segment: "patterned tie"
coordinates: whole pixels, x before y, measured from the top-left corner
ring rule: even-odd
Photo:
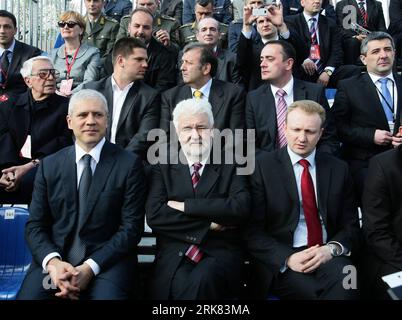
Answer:
[[[197,245],[191,245],[188,249],[185,254],[187,258],[188,258],[193,262],[197,264],[201,259],[203,255],[203,253],[199,248]],[[200,179],[199,169],[200,170],[202,166],[202,164],[198,162],[193,164],[193,168],[192,179],[193,189],[195,190],[196,187]]]
[[[195,90],[193,94],[194,98],[198,100],[200,100],[202,98],[203,94],[201,91],[197,90]]]
[[[381,92],[382,94],[381,99],[381,103],[387,118],[388,122],[392,122],[394,121],[393,112],[393,101],[389,90],[387,86],[388,78],[382,78],[378,80],[381,84]],[[393,81],[390,79],[389,79],[389,80]]]
[[[310,29],[309,29],[311,41],[311,46],[319,46],[318,42],[317,33],[317,22],[316,18],[311,18],[309,19],[310,25]],[[317,73],[320,74],[323,70],[324,66],[320,59],[314,59],[310,57],[310,58],[317,66]]]
[[[80,264],[85,257],[85,244],[78,234],[83,224],[83,219],[85,216],[85,212],[87,205],[87,199],[89,188],[91,184],[92,176],[92,171],[90,165],[92,157],[88,153],[81,158],[84,160],[84,167],[79,184],[78,191],[78,205],[79,205],[77,222],[76,223],[76,227],[74,235],[73,242],[67,256],[67,261],[74,266]]]
[[[307,160],[303,159],[298,162],[304,168],[302,173],[301,180],[302,205],[306,222],[307,228],[307,232],[308,248],[317,244],[322,245],[323,241],[322,230],[317,207],[313,181],[308,168],[310,164]]]
[[[287,145],[287,143],[284,128],[284,124],[286,116],[287,106],[286,101],[284,97],[286,93],[283,89],[279,89],[276,93],[277,98],[278,96],[276,108],[277,118],[277,146],[280,148]]]
[[[7,78],[9,66],[10,65],[8,56],[10,52],[9,50],[5,50],[2,55],[0,59],[1,78],[1,84],[5,84],[7,80]]]
[[[367,27],[367,13],[364,6],[365,2],[364,0],[361,1],[360,0],[358,4],[359,8],[360,14],[363,26]]]

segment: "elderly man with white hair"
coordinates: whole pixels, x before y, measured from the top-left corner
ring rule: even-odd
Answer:
[[[66,146],[72,144],[72,136],[65,119],[67,114],[68,99],[55,94],[56,86],[56,80],[59,74],[48,57],[38,56],[25,61],[20,72],[28,88],[26,92],[19,95],[10,96],[0,102],[0,166],[1,172],[0,177],[0,203],[29,203],[32,191],[32,185],[37,166],[42,158],[53,153]]]
[[[155,273],[150,284],[150,293],[152,299],[177,299],[181,300],[210,299],[231,299],[237,296],[241,285],[240,281],[243,261],[243,252],[241,242],[242,227],[249,216],[250,197],[246,185],[246,177],[237,175],[236,165],[222,162],[224,155],[219,156],[220,149],[212,149],[214,119],[209,101],[189,99],[179,102],[173,112],[173,121],[181,148],[178,164],[173,159],[164,164],[158,164],[153,167],[150,182],[150,188],[146,208],[147,222],[157,236],[158,248]]]

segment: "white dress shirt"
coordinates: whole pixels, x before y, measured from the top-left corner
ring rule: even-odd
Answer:
[[[309,170],[313,182],[315,193],[316,201],[317,203],[317,195],[316,172],[316,168],[315,157],[316,151],[314,150],[308,157],[304,158],[294,153],[288,146],[287,149],[293,168],[297,186],[299,199],[300,215],[298,224],[294,233],[293,242],[293,247],[295,248],[305,246],[307,246],[307,226],[302,205],[301,180],[302,173],[304,168],[297,162],[302,159],[306,159],[310,163]],[[326,243],[327,239],[327,234],[321,217],[319,214],[320,221],[322,228],[323,239],[323,243]],[[318,208],[318,202],[317,205]]]
[[[280,88],[275,86],[271,84],[270,85],[272,94],[273,94],[275,101],[275,105],[278,105],[279,96],[276,95],[277,91],[280,89],[284,90],[286,93],[286,95],[284,96],[287,106],[294,102],[294,89],[293,91],[294,84],[294,80],[292,76],[290,80],[284,87]]]
[[[204,86],[197,90],[203,93],[201,99],[208,101],[211,87],[212,83],[212,77]],[[191,90],[193,99],[195,99],[194,94],[194,92],[198,89],[195,89],[191,87]]]
[[[116,143],[115,140],[116,139],[117,127],[122,109],[127,96],[129,91],[133,85],[135,83],[133,82],[132,82],[126,86],[126,87],[121,90],[117,84],[114,78],[114,74],[113,76],[112,74],[111,79],[113,95],[113,112],[112,116],[111,135],[110,141],[113,143]]]
[[[75,159],[77,170],[77,189],[78,191],[79,182],[81,178],[85,165],[84,160],[82,159],[84,155],[88,154],[92,156],[91,163],[91,167],[92,175],[95,171],[96,167],[99,162],[101,152],[106,140],[104,138],[92,149],[88,153],[83,150],[78,144],[75,144],[75,149],[76,159]],[[61,255],[57,252],[50,253],[43,259],[42,266],[45,272],[47,272],[47,264],[52,258],[57,257],[62,260]],[[100,268],[98,264],[92,259],[88,259],[83,263],[87,263],[91,268],[95,276],[100,273]]]

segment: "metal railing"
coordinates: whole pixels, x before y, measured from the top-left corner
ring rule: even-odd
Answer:
[[[18,33],[16,37],[19,40],[28,44],[38,47],[44,51],[49,51],[53,46],[59,31],[57,24],[58,18],[61,13],[67,10],[74,10],[79,12],[83,12],[83,0],[0,0],[0,9],[6,10],[11,12],[17,17],[17,23]]]

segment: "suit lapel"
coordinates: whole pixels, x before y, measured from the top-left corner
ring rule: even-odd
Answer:
[[[307,43],[311,46],[311,39],[310,34],[309,27],[304,17],[303,13],[299,13],[299,18],[298,16],[300,28],[304,37],[305,37]]]
[[[137,102],[138,96],[138,84],[134,83],[130,89],[123,104],[122,108],[118,122],[116,131],[117,133],[123,122],[124,122],[128,115],[134,107],[136,100]]]
[[[62,175],[64,183],[63,182],[65,193],[66,208],[68,208],[70,215],[74,216],[78,214],[78,202],[77,185],[78,187],[77,180],[77,169],[75,155],[75,146],[73,145],[67,150],[63,167]]]
[[[394,74],[395,83],[397,91],[397,100],[396,109],[395,122],[394,133],[397,133],[399,129],[399,126],[401,126],[401,120],[402,92],[402,79],[400,75]],[[395,101],[395,96],[394,99]]]
[[[195,194],[197,198],[207,198],[207,196],[210,191],[216,183],[218,181],[219,175],[219,165],[213,164],[209,164],[207,163],[202,173],[202,175],[198,184],[195,190]]]
[[[324,61],[326,60],[326,53],[329,53],[329,35],[330,37],[329,31],[328,24],[324,16],[320,15],[319,16],[318,20],[319,42],[321,59],[319,60]]]
[[[172,172],[172,178],[174,178],[174,181],[178,181],[180,182],[180,186],[179,187],[182,191],[181,193],[187,198],[192,198],[195,196],[194,195],[191,176],[189,167],[187,163],[181,163],[179,160],[179,163],[173,164],[171,164]],[[179,153],[182,153],[181,149]]]
[[[318,205],[317,205],[319,213],[323,220],[325,226],[329,225],[328,224],[327,217],[327,205],[326,207],[328,197],[328,193],[330,188],[330,184],[332,171],[330,166],[325,161],[321,161],[319,156],[316,156],[316,185],[317,201]]]
[[[369,24],[369,22],[374,15],[375,3],[367,0],[366,2],[367,8],[367,24]]]
[[[21,61],[23,52],[22,54],[21,50],[22,50],[20,42],[16,40],[15,42],[14,51],[13,51],[11,63],[8,70],[8,74],[11,75],[17,73],[19,74],[19,70],[16,70],[17,66],[18,66],[22,65]]]
[[[213,79],[210,91],[209,97],[209,101],[211,104],[214,118],[217,119],[217,115],[218,115],[221,109],[224,102],[223,98],[224,92],[219,82]]]
[[[277,121],[276,104],[275,99],[272,92],[271,87],[269,83],[267,83],[262,98],[261,96],[261,100],[264,106],[262,109],[263,111],[261,115],[261,116],[266,117],[266,123],[268,124],[268,128],[270,136],[272,137],[272,141],[276,142],[277,126]],[[269,107],[269,106],[273,106],[274,107]]]
[[[308,97],[307,96],[306,88],[303,82],[299,80],[294,78],[294,83],[293,88],[294,92],[293,94],[294,98],[293,101],[304,100]]]
[[[114,110],[113,101],[113,96],[112,81],[111,83],[112,76],[111,76],[107,78],[105,82],[105,86],[104,95],[107,101],[108,105],[109,113],[107,131],[107,137],[109,141],[111,136],[111,132],[113,117],[113,108]]]
[[[92,180],[88,194],[87,203],[87,210],[85,210],[85,216],[83,219],[83,226],[85,223],[91,214],[96,203],[102,190],[103,190],[112,169],[113,169],[115,162],[115,155],[114,157],[115,150],[112,144],[106,141],[102,149],[99,162],[96,167],[95,171],[93,175]]]

